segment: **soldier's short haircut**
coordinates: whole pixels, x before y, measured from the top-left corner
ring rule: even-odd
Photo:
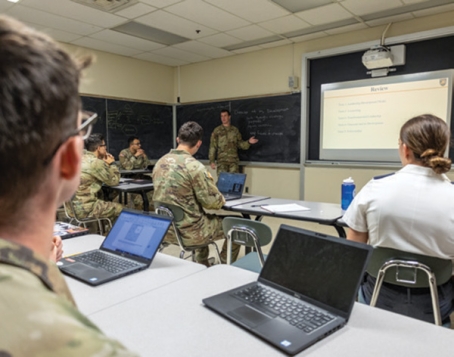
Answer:
[[[221,115],[223,113],[227,113],[229,117],[230,115],[231,117],[230,111],[226,109],[222,109],[221,111]]]
[[[203,129],[197,122],[189,121],[181,126],[178,133],[179,143],[186,145],[192,148],[196,145],[199,140],[202,140],[203,134]]]
[[[20,214],[19,210],[27,199],[36,193],[49,172],[49,164],[46,160],[62,141],[66,140],[76,130],[78,114],[81,106],[78,89],[81,71],[91,63],[91,57],[83,57],[78,62],[49,37],[34,30],[9,17],[0,16],[0,184],[0,224],[11,220],[14,215]]]
[[[102,134],[98,133],[93,133],[95,134],[91,134],[84,142],[85,149],[88,151],[93,152],[101,145],[104,140],[104,138]]]
[[[136,136],[130,136],[128,139],[128,145],[131,146],[131,145],[134,141],[135,140],[141,140]]]

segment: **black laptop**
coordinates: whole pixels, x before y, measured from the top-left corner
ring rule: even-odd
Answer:
[[[291,355],[296,354],[344,326],[349,319],[359,286],[372,250],[372,246],[284,225],[281,225],[271,250],[257,281],[203,300],[206,306],[282,350]]]
[[[172,218],[147,212],[124,209],[121,213],[99,249],[94,250],[62,258],[57,264],[62,272],[87,284],[96,286],[145,269],[149,267],[165,236],[172,221]]]
[[[217,186],[219,190],[223,195],[226,201],[240,199],[242,196],[245,185],[246,178],[246,174],[234,173],[220,172],[218,179]]]

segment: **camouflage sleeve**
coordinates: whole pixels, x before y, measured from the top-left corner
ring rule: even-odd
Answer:
[[[150,163],[148,158],[145,153],[145,156],[140,156],[135,159],[133,163],[133,169],[145,169]]]
[[[209,154],[209,160],[210,164],[213,163],[215,163],[216,159],[216,156],[218,148],[218,136],[216,130],[217,129],[215,129],[212,134],[210,139]]]
[[[250,145],[251,144],[247,141],[249,140],[243,141],[241,134],[237,128],[236,132],[237,142],[237,147],[242,150],[246,150],[249,149]]]
[[[220,209],[225,204],[225,200],[223,196],[219,191],[215,184],[213,179],[211,175],[200,162],[197,162],[198,166],[195,170],[190,170],[192,173],[193,185],[196,198],[203,208],[208,209]]]
[[[136,159],[133,155],[130,156],[124,151],[129,149],[127,149],[120,151],[119,158],[120,164],[120,168],[126,170],[132,170],[134,166],[134,161],[135,163]]]
[[[90,174],[103,183],[109,186],[113,186],[118,185],[120,177],[120,173],[118,167],[115,165],[109,165],[102,160],[97,160],[91,169]]]

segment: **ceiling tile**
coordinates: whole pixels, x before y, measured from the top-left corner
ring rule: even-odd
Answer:
[[[233,29],[246,26],[250,24],[250,22],[233,15],[216,7],[199,0],[187,0],[185,1],[166,8],[166,11],[187,19],[203,25],[212,28],[222,31],[232,30]]]
[[[362,23],[357,23],[359,24],[354,24],[341,27],[327,30],[324,31],[330,35],[334,35],[342,33],[355,31],[363,29],[366,29],[367,27],[366,25]]]
[[[403,6],[402,2],[399,0],[344,0],[341,5],[354,14],[359,16],[387,10]]]
[[[90,48],[101,51],[109,52],[126,56],[130,56],[139,54],[144,51],[134,49],[132,48],[109,43],[88,37],[84,37],[77,40],[71,42],[71,43],[84,47]]]
[[[300,36],[292,37],[290,40],[296,43],[299,42],[309,41],[315,39],[329,36],[324,32],[316,32],[318,33],[314,33]]]
[[[166,56],[184,61],[191,62],[197,62],[211,59],[208,57],[202,56],[189,52],[185,51],[172,47],[165,47],[167,48],[159,49],[152,52],[161,55]]]
[[[414,18],[415,17],[411,14],[400,14],[402,15],[398,15],[386,17],[374,20],[367,21],[366,24],[371,27],[373,27],[396,22],[410,20]]]
[[[9,9],[13,7],[15,4],[2,0],[4,1],[0,2],[0,11],[3,12],[4,12]]]
[[[428,9],[416,11],[412,12],[415,17],[421,17],[428,16],[444,12],[454,11],[454,4],[450,4],[448,5],[440,6]]]
[[[283,39],[283,40],[272,42],[260,45],[259,46],[263,48],[270,48],[277,47],[285,45],[292,44],[292,41],[291,41],[287,39]]]
[[[317,25],[344,20],[353,17],[353,15],[338,4],[332,4],[312,9],[294,14],[308,23],[313,25]]]
[[[129,19],[133,19],[137,17],[142,16],[148,13],[156,10],[156,8],[145,4],[139,3],[122,10],[115,12],[115,14],[121,16],[125,17]]]
[[[138,55],[132,56],[135,58],[162,64],[170,66],[176,66],[183,65],[191,63],[189,62],[180,60],[152,53],[146,52],[148,53],[143,53]]]
[[[159,10],[138,18],[135,21],[149,26],[173,33],[191,39],[198,39],[198,37],[211,35],[217,33],[217,31],[180,17],[161,10]],[[198,30],[200,31],[199,33],[195,32]]]
[[[161,48],[166,46],[158,43],[146,40],[136,37],[110,30],[104,30],[90,36],[92,38],[93,38],[111,43],[133,48],[143,51],[150,51]]]
[[[22,21],[26,21],[47,27],[81,35],[90,35],[103,29],[100,27],[96,26],[52,14],[18,5],[17,5],[7,12],[9,14]]]
[[[190,41],[183,43],[179,44],[172,46],[172,47],[202,55],[207,57],[216,58],[224,57],[232,55],[232,53],[226,50],[215,47],[196,41]]]
[[[239,54],[251,52],[259,50],[263,50],[264,49],[259,46],[253,46],[249,47],[235,50],[231,51],[238,54]]]
[[[140,0],[140,2],[145,3],[149,5],[153,6],[157,8],[163,8],[167,6],[174,5],[172,4],[178,3],[185,0]]]
[[[258,25],[272,32],[280,34],[293,31],[299,30],[311,26],[307,23],[294,15],[289,15],[283,17],[260,23]]]
[[[266,21],[291,14],[290,12],[275,4],[273,2],[261,0],[205,0],[205,2],[212,4],[220,8],[245,19],[254,23]]]
[[[67,0],[22,0],[21,5],[48,12],[57,15],[102,27],[110,27],[118,25],[126,21],[125,18],[99,10]]]
[[[242,40],[226,34],[224,33],[221,33],[217,34],[198,39],[198,41],[206,43],[213,46],[220,47],[224,47],[242,42]]]
[[[274,34],[256,25],[252,25],[246,27],[229,31],[226,33],[246,41],[253,40],[265,37],[268,37],[273,35]]]
[[[81,35],[74,34],[59,30],[55,29],[46,28],[41,30],[57,41],[64,42],[71,42],[81,37]]]

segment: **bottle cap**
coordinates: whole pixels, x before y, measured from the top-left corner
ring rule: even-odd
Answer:
[[[344,183],[354,183],[354,180],[350,177],[348,178],[343,180]]]

